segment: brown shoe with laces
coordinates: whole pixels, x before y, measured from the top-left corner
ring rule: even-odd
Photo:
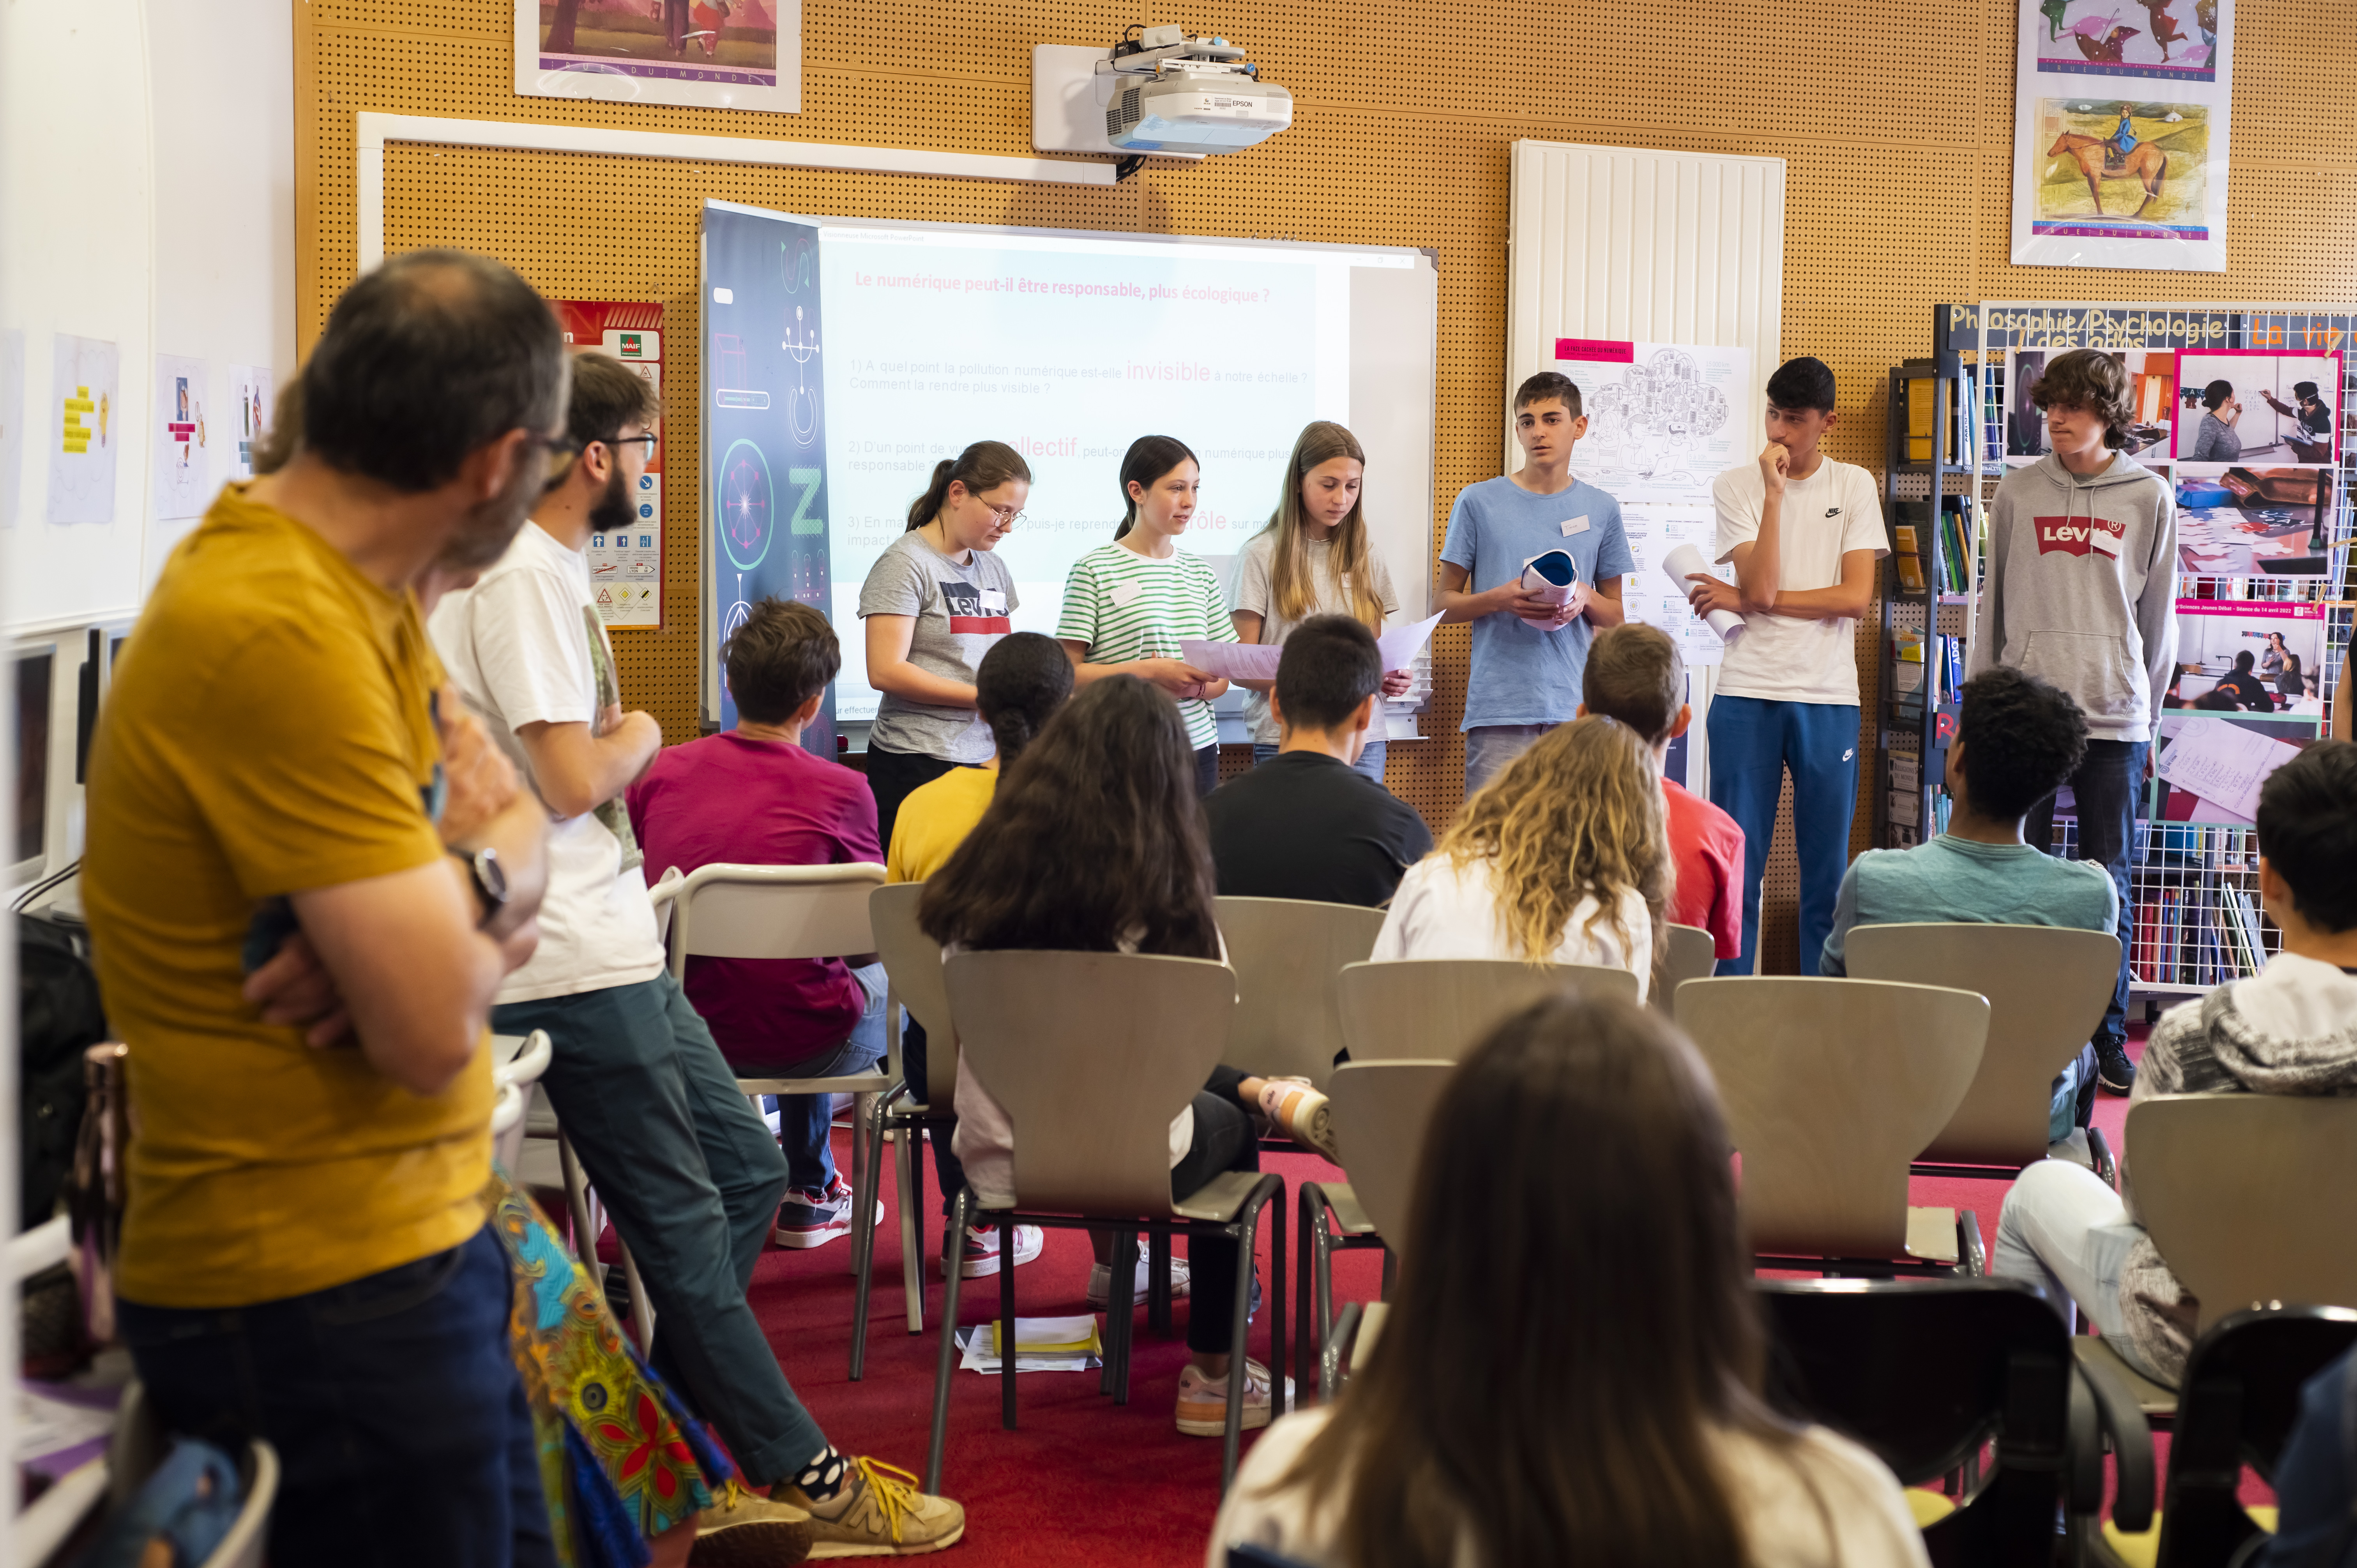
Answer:
[[[809,1510],[813,1530],[811,1559],[927,1553],[944,1549],[961,1540],[966,1520],[961,1504],[917,1491],[915,1475],[865,1456],[845,1456],[847,1470],[842,1489],[833,1498],[815,1502],[792,1485],[778,1489],[779,1499]]]
[[[714,1505],[700,1515],[689,1559],[690,1568],[788,1568],[805,1562],[811,1552],[814,1532],[813,1514],[798,1503],[777,1500],[748,1491],[732,1478]]]

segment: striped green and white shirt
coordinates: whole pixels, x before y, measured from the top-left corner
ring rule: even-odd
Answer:
[[[1232,642],[1237,640],[1221,582],[1211,565],[1181,550],[1168,559],[1151,559],[1112,542],[1085,554],[1072,567],[1064,593],[1056,637],[1085,645],[1083,662],[1112,664],[1153,658],[1181,659],[1181,639]],[[1198,750],[1217,743],[1217,727],[1211,701],[1196,699],[1178,703],[1192,746]]]

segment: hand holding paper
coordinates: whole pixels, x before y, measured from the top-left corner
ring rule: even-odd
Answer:
[[[1662,570],[1690,597],[1695,589],[1690,578],[1695,575],[1710,575],[1709,564],[1696,546],[1689,542],[1678,546],[1663,557]],[[1724,609],[1713,609],[1703,617],[1726,645],[1731,645],[1740,639],[1745,629],[1745,623],[1740,616]]]
[[[1188,664],[1214,676],[1233,680],[1275,681],[1281,655],[1281,644],[1253,644],[1181,639],[1181,656]],[[1422,621],[1387,633],[1377,639],[1383,671],[1404,670],[1411,664],[1442,618],[1437,613]]]

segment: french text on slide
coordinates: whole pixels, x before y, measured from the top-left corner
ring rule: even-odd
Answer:
[[[1174,300],[1189,304],[1220,305],[1265,305],[1272,299],[1274,290],[1211,285],[1142,284],[1129,281],[1082,281],[1035,278],[1013,274],[977,277],[920,273],[883,274],[858,273],[854,275],[856,286],[886,289],[908,289],[937,294],[1037,295],[1135,300],[1145,304]]]

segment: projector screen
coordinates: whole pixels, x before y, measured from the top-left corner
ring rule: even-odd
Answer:
[[[1178,436],[1201,458],[1201,501],[1180,544],[1229,575],[1234,553],[1270,517],[1295,436],[1314,418],[1349,424],[1368,454],[1364,502],[1372,533],[1399,592],[1404,621],[1420,618],[1430,589],[1437,280],[1429,254],[1415,250],[810,218],[707,201],[704,218],[705,716],[724,727],[734,722],[716,652],[748,605],[767,593],[803,600],[827,613],[842,640],[843,664],[826,716],[805,743],[832,755],[835,725],[859,736],[879,700],[866,682],[856,597],[871,564],[904,528],[936,462],[980,438],[1006,441],[1026,456],[1035,478],[1022,520],[997,550],[1018,585],[1015,627],[1052,634],[1071,564],[1112,537],[1123,511],[1117,468],[1129,442],[1148,433]]]

